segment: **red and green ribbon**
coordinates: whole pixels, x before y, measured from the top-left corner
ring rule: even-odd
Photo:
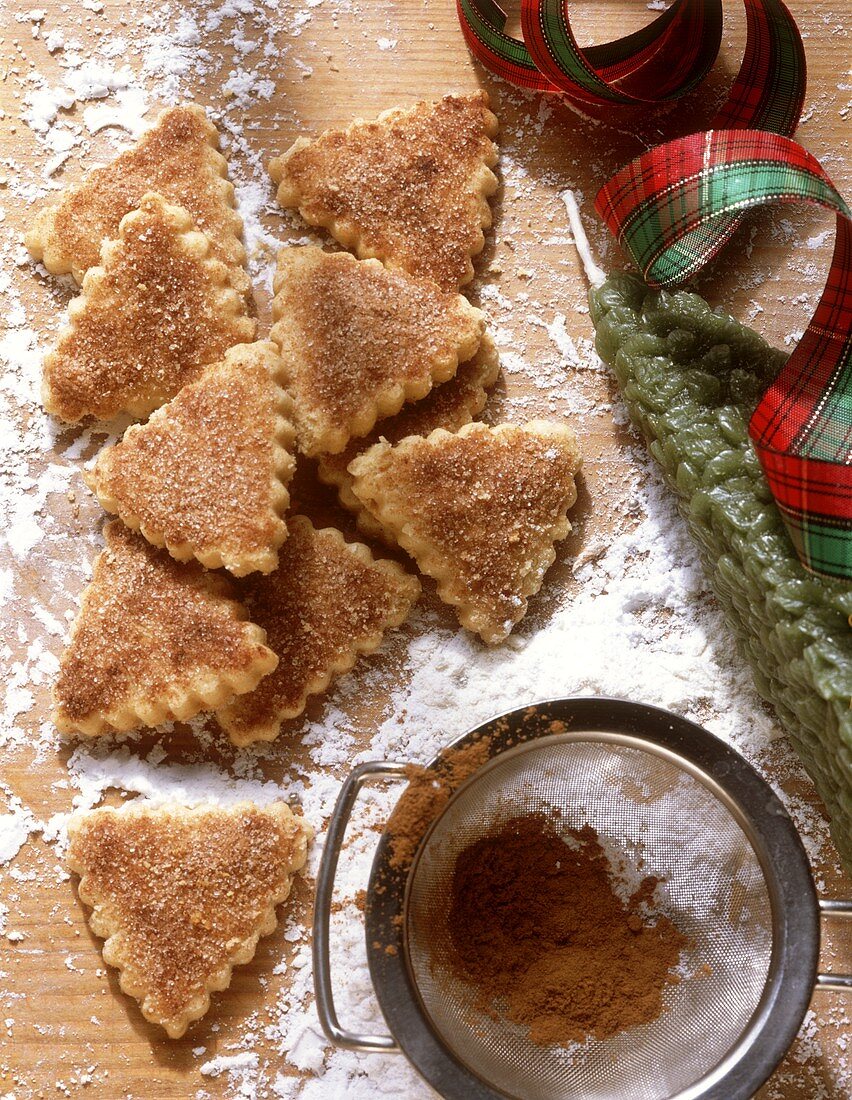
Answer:
[[[603,105],[654,105],[678,98],[699,84],[713,65],[722,41],[722,0],[675,0],[666,11],[642,30],[611,43],[581,49],[574,36],[567,16],[568,4],[559,0],[521,0],[522,42],[505,34],[506,15],[494,0],[456,0],[461,27],[472,53],[493,73],[517,85],[538,91],[555,92],[581,103]],[[744,62],[725,109],[732,116],[719,126],[748,125],[792,134],[800,115],[805,86],[804,50],[795,21],[780,0],[744,0],[748,18],[748,38]],[[733,114],[749,118],[748,122],[734,122]]]
[[[834,210],[838,217],[835,250],[823,296],[801,341],[761,400],[750,421],[750,436],[802,563],[815,573],[852,580],[852,213],[817,160],[792,139],[805,100],[806,70],[803,44],[795,21],[781,0],[745,0],[748,32],[745,53],[738,76],[710,131],[689,135],[653,148],[624,167],[598,192],[596,208],[652,286],[675,287],[689,280],[722,250],[749,209],[777,202],[806,202]],[[471,50],[488,69],[520,86],[561,95],[582,105],[648,105],[670,101],[698,85],[714,62],[721,39],[721,0],[677,0],[644,30],[607,45],[581,49],[572,34],[563,0],[521,0],[522,43],[505,34],[506,16],[493,0],[457,0],[462,27]]]
[[[835,250],[826,286],[811,322],[786,364],[763,396],[750,421],[750,434],[765,474],[802,563],[815,573],[852,579],[852,213],[817,160],[793,140],[765,131],[726,129],[696,134],[656,147],[621,170],[598,194],[597,208],[652,286],[677,286],[701,268],[725,243],[728,225],[748,209],[777,202],[806,202],[833,209],[838,217]]]

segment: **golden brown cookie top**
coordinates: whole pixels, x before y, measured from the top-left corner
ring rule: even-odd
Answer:
[[[215,709],[241,692],[250,691],[278,662],[266,645],[263,630],[245,620],[245,611],[236,600],[234,586],[223,575],[207,572],[196,562],[181,564],[115,519],[105,526],[106,547],[96,560],[92,580],[82,595],[81,607],[60,663],[54,720],[59,729],[93,735],[145,725],[155,725],[173,717],[185,720],[204,709]]]
[[[359,261],[347,253],[329,253],[315,247],[291,247],[280,251],[274,289],[272,338],[280,346],[286,387],[294,398],[296,431],[301,451],[311,455],[342,450],[350,438],[365,435],[379,419],[397,413],[404,402],[424,397],[434,383],[444,382],[454,374],[459,361],[472,357],[478,347],[484,326],[484,316],[460,295],[443,291],[429,280],[385,268],[376,260]]]
[[[552,545],[571,530],[565,514],[576,498],[575,476],[581,466],[575,436],[568,426],[535,420],[524,426],[469,424],[454,434],[438,429],[425,438],[412,436],[394,446],[382,441],[350,463],[354,493],[385,529],[394,533],[400,545],[414,557],[420,569],[437,580],[440,598],[456,607],[461,623],[490,643],[501,642],[525,613],[529,596],[539,589],[544,573],[556,557]]]
[[[491,169],[496,163],[497,120],[488,108],[488,94],[480,92],[386,111],[374,121],[355,120],[346,130],[329,130],[313,141],[302,138],[269,165],[271,176],[278,185],[278,203],[287,208],[298,209],[307,222],[327,228],[339,242],[362,257],[376,257],[391,266],[430,277],[446,289],[457,289],[473,277],[471,258],[483,249],[483,229],[492,224],[488,200],[498,183]]]
[[[175,395],[184,384],[197,378],[205,367],[221,358],[230,346],[253,339],[256,324],[245,313],[245,299],[228,286],[226,266],[210,257],[208,237],[192,228],[191,218],[183,208],[168,205],[161,196],[150,192],[121,222],[118,239],[104,243],[100,266],[91,268],[84,278],[81,293],[69,306],[69,326],[61,333],[56,347],[45,357],[43,394],[46,410],[66,421],[77,421],[89,415],[108,420],[122,411],[141,417]]]
[[[141,531],[152,544],[166,547],[175,558],[185,561],[195,557],[209,568],[225,567],[238,576],[256,570],[271,572],[277,565],[277,550],[287,535],[283,514],[290,500],[286,487],[294,471],[292,402],[281,387],[281,363],[274,344],[264,341],[232,348],[197,381],[184,387],[171,402],[157,410],[146,424],[130,426],[119,444],[102,450],[88,481],[106,510],[119,515],[127,526]]]
[[[218,132],[199,105],[188,104],[166,109],[155,124],[140,140],[108,165],[90,172],[81,182],[61,194],[57,204],[41,211],[24,239],[29,251],[54,274],[71,272],[79,283],[88,269],[99,263],[102,240],[116,238],[122,217],[138,207],[143,196],[150,191],[160,192],[169,202],[186,208],[194,227],[204,232],[211,241],[211,254],[229,268],[231,286],[242,294],[250,288],[245,266],[246,254],[242,242],[242,221],[234,208],[234,188],[227,178],[227,163],[218,150]]]
[[[372,538],[387,538],[393,546],[395,539],[386,533],[351,490],[352,477],[347,468],[357,456],[382,439],[394,444],[411,435],[427,435],[438,427],[454,432],[480,413],[486,404],[487,392],[496,382],[500,368],[498,353],[492,338],[486,330],[476,356],[460,364],[453,378],[435,387],[422,400],[407,404],[397,415],[382,421],[367,437],[352,440],[343,452],[334,455],[324,454],[319,457],[318,472],[320,480],[337,488],[341,502],[347,509],[356,512],[359,529]]]
[[[279,569],[271,575],[246,578],[241,587],[247,608],[266,631],[268,642],[280,659],[277,672],[263,679],[256,690],[219,711],[219,720],[236,744],[273,739],[279,733],[282,720],[300,715],[309,695],[325,689],[333,677],[351,668],[360,653],[370,653],[378,647],[386,630],[403,622],[420,593],[420,583],[394,562],[375,558],[363,543],[347,543],[335,528],[316,529],[304,515],[289,519],[290,534],[279,553]]]
[[[119,809],[105,808],[75,815],[69,825],[68,867],[80,876],[79,898],[92,909],[89,920],[94,933],[105,939],[104,960],[119,969],[122,989],[139,1000],[146,1019],[163,1026],[174,1039],[209,1008],[209,991],[227,988],[233,966],[253,957],[258,939],[276,926],[275,906],[288,897],[293,874],[304,865],[311,828],[280,801],[261,808],[246,802],[227,807],[130,804]]]

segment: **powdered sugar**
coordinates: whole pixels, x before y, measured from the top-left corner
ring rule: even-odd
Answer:
[[[31,813],[26,809],[21,807],[10,813],[0,814],[0,864],[10,862],[18,853],[30,835],[36,828],[35,821]]]
[[[243,1075],[257,1070],[258,1062],[257,1055],[252,1053],[244,1053],[230,1056],[224,1055],[210,1060],[204,1063],[199,1067],[199,1071],[202,1075],[210,1077],[218,1077],[224,1073],[236,1075]]]

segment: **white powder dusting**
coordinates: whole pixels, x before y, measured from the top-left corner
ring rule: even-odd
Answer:
[[[0,814],[0,864],[8,863],[16,856],[32,832],[36,831],[36,823],[31,813],[24,808],[16,812]]]
[[[257,1069],[258,1061],[257,1055],[252,1053],[243,1053],[230,1056],[225,1055],[219,1056],[204,1063],[199,1068],[199,1072],[203,1075],[211,1077],[218,1077],[225,1073],[229,1074],[241,1074]]]
[[[487,650],[454,626],[451,616],[427,600],[391,647],[393,658],[367,660],[336,685],[299,731],[304,752],[291,760],[287,744],[220,753],[222,742],[201,720],[191,725],[198,746],[179,755],[137,736],[77,744],[41,804],[6,793],[7,812],[0,813],[0,863],[9,862],[15,892],[0,905],[0,929],[12,943],[21,891],[68,877],[49,859],[36,870],[27,862],[27,838],[38,833],[61,856],[69,812],[97,805],[109,791],[158,801],[213,802],[292,800],[319,830],[307,871],[315,874],[326,824],[343,775],[356,762],[378,757],[424,762],[477,721],[535,698],[594,693],[641,699],[694,718],[759,762],[800,782],[802,773],[777,724],[755,693],[695,559],[689,538],[642,447],[625,434],[619,463],[588,455],[588,496],[572,516],[580,532],[576,559],[566,549],[520,628],[502,649]],[[31,165],[9,156],[1,166],[0,237],[6,261],[0,275],[0,296],[8,329],[0,341],[0,531],[5,558],[0,574],[0,604],[10,615],[1,645],[7,669],[0,747],[16,763],[29,753],[55,777],[59,744],[47,717],[47,697],[70,617],[98,544],[99,515],[80,480],[78,467],[113,437],[93,429],[67,434],[45,417],[38,406],[39,363],[72,292],[68,278],[39,282],[3,209],[34,210],[81,170],[106,159],[152,124],[158,105],[196,96],[214,111],[227,147],[256,287],[268,294],[278,240],[294,226],[301,242],[321,239],[276,211],[265,167],[278,123],[299,124],[299,89],[317,86],[355,56],[359,65],[399,66],[408,43],[391,24],[365,28],[359,7],[347,0],[276,5],[269,0],[203,0],[190,8],[170,3],[102,15],[102,4],[16,13],[18,36],[33,37],[41,61],[19,84],[18,136],[38,152]],[[570,416],[584,439],[628,420],[591,345],[587,309],[560,192],[575,185],[576,160],[588,158],[588,146],[535,163],[528,154],[556,110],[545,101],[499,86],[506,114],[522,120],[501,135],[503,190],[496,245],[483,262],[476,290],[498,344],[509,391],[495,399],[485,417],[520,420],[530,415]],[[210,1058],[208,1036],[185,1053],[194,1060],[186,1095],[228,1097],[371,1100],[378,1095],[419,1100],[433,1095],[402,1058],[330,1050],[315,1015],[310,947],[302,924],[289,920],[284,937],[295,953],[274,969],[275,996],[240,1025],[212,1031],[224,1045]],[[331,939],[338,1010],[346,1026],[376,1033],[386,1029],[371,989],[356,893],[366,885],[376,837],[397,796],[393,787],[364,793],[340,865]],[[770,235],[792,254],[807,294],[784,306],[791,343],[814,305],[833,231],[767,214]],[[850,1094],[845,1047],[822,1041],[812,1018],[797,1049],[806,1096],[831,1100]],[[832,863],[825,824],[803,795],[783,794],[814,862]],[[770,271],[738,275],[744,309],[756,317],[778,297]],[[87,1063],[55,1082],[60,1091],[84,1090],[98,1070]],[[583,121],[595,133],[594,164],[603,179],[609,140],[606,128]],[[357,716],[363,695],[383,701],[382,720],[366,726]],[[271,125],[263,143],[247,119],[260,105]],[[617,254],[602,231],[594,232],[595,253],[609,264]],[[66,883],[49,898],[60,914],[73,902]],[[833,1080],[811,1067],[831,1061]],[[846,1014],[837,1008],[831,1020],[842,1028]],[[53,1084],[39,1076],[30,1092]],[[586,215],[591,198],[577,191]],[[745,251],[759,251],[753,232]],[[434,30],[424,11],[424,36]]]

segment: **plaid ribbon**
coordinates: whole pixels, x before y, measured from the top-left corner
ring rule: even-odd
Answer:
[[[603,105],[648,105],[674,100],[700,83],[717,57],[722,35],[722,0],[675,0],[665,12],[643,29],[611,43],[581,49],[574,36],[567,16],[568,0],[521,0],[522,42],[505,34],[506,15],[495,0],[456,0],[461,28],[471,51],[489,71],[523,88],[560,94],[580,103]],[[744,0],[748,23],[746,52],[738,78],[724,110],[731,116],[717,119],[719,129],[745,125],[792,134],[800,114],[804,92],[804,52],[795,22],[781,0]]]
[[[724,244],[729,225],[748,209],[776,202],[807,202],[835,210],[837,218],[836,244],[826,286],[811,322],[792,355],[763,396],[750,420],[750,435],[773,494],[802,563],[812,572],[852,580],[852,213],[817,160],[792,139],[765,131],[727,129],[696,134],[656,147],[621,170],[598,194],[596,208],[637,264],[650,286],[677,286],[701,268]]]
[[[806,85],[805,53],[796,23],[781,0],[745,0],[748,33],[745,54],[736,81],[711,130],[660,145],[627,165],[599,191],[596,208],[652,286],[673,287],[687,281],[723,249],[748,209],[776,202],[806,202],[833,209],[837,216],[836,244],[826,286],[813,318],[793,354],[763,396],[750,421],[750,437],[803,566],[816,573],[852,580],[852,214],[818,161],[791,139],[801,115]],[[492,72],[522,87],[559,94],[582,104],[635,106],[673,100],[698,84],[716,59],[721,37],[721,0],[676,0],[665,13],[641,31],[610,44],[583,49],[576,43],[567,16],[567,0],[521,0],[522,43],[505,34],[506,15],[493,0],[457,0],[461,25],[471,51]]]

